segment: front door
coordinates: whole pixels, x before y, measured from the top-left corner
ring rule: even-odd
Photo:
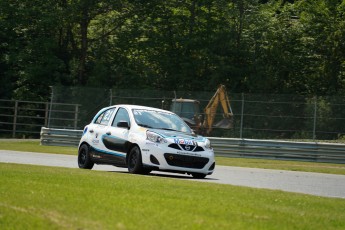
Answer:
[[[106,152],[103,156],[104,159],[111,161],[114,165],[121,166],[125,166],[125,161],[127,152],[130,145],[128,141],[129,130],[130,124],[130,120],[129,115],[126,109],[120,107],[117,110],[114,118],[112,122],[108,125],[101,138],[104,146],[106,148]],[[119,122],[122,122],[123,125],[125,121],[129,125],[125,127],[119,127]]]

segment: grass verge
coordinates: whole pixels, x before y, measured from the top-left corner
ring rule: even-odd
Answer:
[[[312,172],[323,173],[336,174],[345,175],[345,164],[337,164],[325,163],[313,162],[291,161],[274,160],[258,159],[239,158],[235,158],[217,157],[216,160],[217,165],[233,166],[242,167],[258,168],[269,169],[284,170],[297,171]]]
[[[0,149],[3,150],[23,151],[32,152],[47,153],[66,154],[73,155],[77,155],[77,149],[76,147],[72,147],[52,146],[46,146],[40,145],[40,141],[38,140],[23,141],[19,140],[18,141],[10,140],[0,140]]]
[[[0,164],[0,178],[1,182],[0,193],[0,225],[2,229],[140,229],[310,229],[342,229],[345,225],[345,199],[327,198],[268,190],[238,187],[234,186],[172,179],[166,177],[130,175],[130,174],[35,166],[8,164]]]
[[[327,163],[307,162],[287,161],[275,160],[254,159],[240,158],[236,158],[216,157],[216,161],[217,165],[231,166],[273,169],[286,170],[297,171],[314,172],[336,174],[345,175],[345,164],[333,164]],[[77,155],[77,148],[75,147],[46,146],[39,145],[39,141],[8,141],[0,140],[0,149],[6,150],[23,151],[33,152],[62,154]]]

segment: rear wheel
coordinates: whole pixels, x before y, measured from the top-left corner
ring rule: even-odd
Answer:
[[[91,169],[93,168],[94,164],[90,158],[89,152],[89,148],[88,145],[84,144],[79,148],[78,155],[78,164],[79,168],[86,169]]]
[[[192,176],[197,179],[202,179],[206,177],[206,174],[198,173],[192,173]]]
[[[142,159],[141,152],[138,146],[135,146],[130,150],[127,162],[129,172],[135,174],[145,174],[149,173],[148,171],[144,169],[142,163]]]

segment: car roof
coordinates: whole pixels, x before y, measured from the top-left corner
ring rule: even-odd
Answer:
[[[172,113],[171,111],[161,109],[152,107],[138,105],[126,104],[117,104],[119,105],[114,105],[104,108],[103,110],[105,109],[117,107],[123,107],[131,110],[132,109],[150,110],[151,110],[163,112]]]

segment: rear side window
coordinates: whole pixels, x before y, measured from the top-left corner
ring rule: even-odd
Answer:
[[[110,108],[112,109],[109,109],[100,114],[97,118],[95,122],[95,124],[107,125],[109,122],[114,112],[115,108]]]

